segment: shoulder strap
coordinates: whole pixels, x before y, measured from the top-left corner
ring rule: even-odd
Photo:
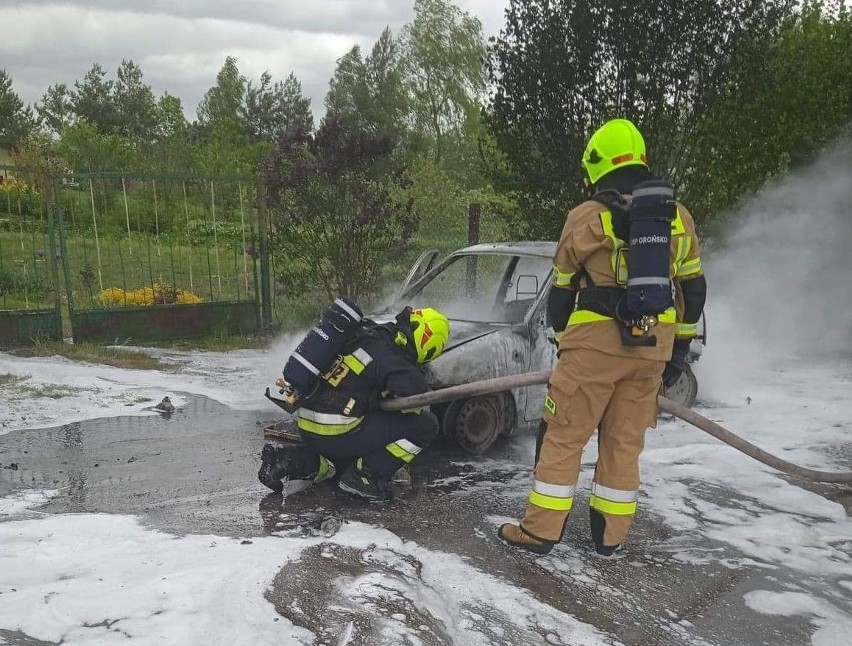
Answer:
[[[630,205],[616,189],[605,189],[594,194],[591,199],[600,203],[607,207],[610,211],[612,215],[612,219],[613,231],[617,238],[629,244],[629,225],[630,220],[629,209]]]

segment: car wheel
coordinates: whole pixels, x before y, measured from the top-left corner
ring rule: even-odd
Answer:
[[[681,374],[677,381],[673,386],[663,389],[663,396],[685,406],[690,407],[694,404],[698,390],[698,384],[697,379],[689,364],[686,364],[686,368]]]
[[[445,434],[462,447],[466,452],[476,455],[481,455],[491,447],[499,436],[504,424],[503,417],[500,406],[499,396],[482,396],[460,401],[454,423],[445,428]]]

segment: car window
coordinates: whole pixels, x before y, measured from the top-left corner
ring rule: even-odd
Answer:
[[[406,299],[415,307],[438,307],[452,319],[482,322],[509,323],[520,322],[538,292],[546,283],[550,269],[550,260],[545,258],[523,257],[506,254],[481,254],[457,257],[418,291]]]
[[[512,267],[512,271],[506,283],[503,298],[504,303],[503,314],[506,322],[514,324],[523,322],[528,311],[535,301],[542,288],[549,283],[552,260],[548,258],[520,256],[517,261]]]
[[[515,264],[504,294],[504,302],[523,301],[532,301],[544,286],[548,283],[552,265],[552,260],[548,258],[525,256],[520,256]]]

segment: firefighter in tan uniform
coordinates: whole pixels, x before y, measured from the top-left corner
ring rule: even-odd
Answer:
[[[656,178],[648,171],[644,140],[632,122],[620,118],[608,122],[592,135],[583,157],[592,197],[569,212],[554,259],[554,281],[548,303],[548,315],[559,340],[558,361],[550,380],[542,431],[538,439],[534,483],[526,512],[519,524],[503,524],[497,535],[510,545],[546,555],[562,537],[575,495],[583,449],[597,428],[599,453],[590,496],[591,532],[597,553],[610,557],[625,539],[635,513],[640,480],[638,464],[647,428],[656,425],[658,393],[662,382],[670,386],[679,378],[704,305],[706,290],[694,222],[688,211],[674,200],[673,186]],[[674,292],[682,309],[676,312]]]

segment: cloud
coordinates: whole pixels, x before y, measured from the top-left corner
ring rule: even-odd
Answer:
[[[302,0],[193,1],[153,0],[144,3],[121,0],[78,0],[63,3],[38,0],[13,0],[0,6],[0,24],[12,27],[0,42],[0,62],[13,79],[14,89],[26,103],[36,103],[51,83],[73,84],[97,61],[113,76],[123,58],[130,58],[141,67],[144,77],[158,95],[166,91],[181,98],[187,115],[192,117],[205,91],[215,83],[215,77],[227,55],[236,56],[241,73],[254,80],[266,69],[279,81],[293,71],[302,83],[303,92],[312,98],[313,111],[321,114],[323,99],[337,59],[356,44],[368,49],[387,25],[396,32],[411,18],[413,3],[394,0],[325,0],[321,3]],[[502,27],[503,3],[490,0],[463,0],[458,6],[483,20],[486,36]]]

